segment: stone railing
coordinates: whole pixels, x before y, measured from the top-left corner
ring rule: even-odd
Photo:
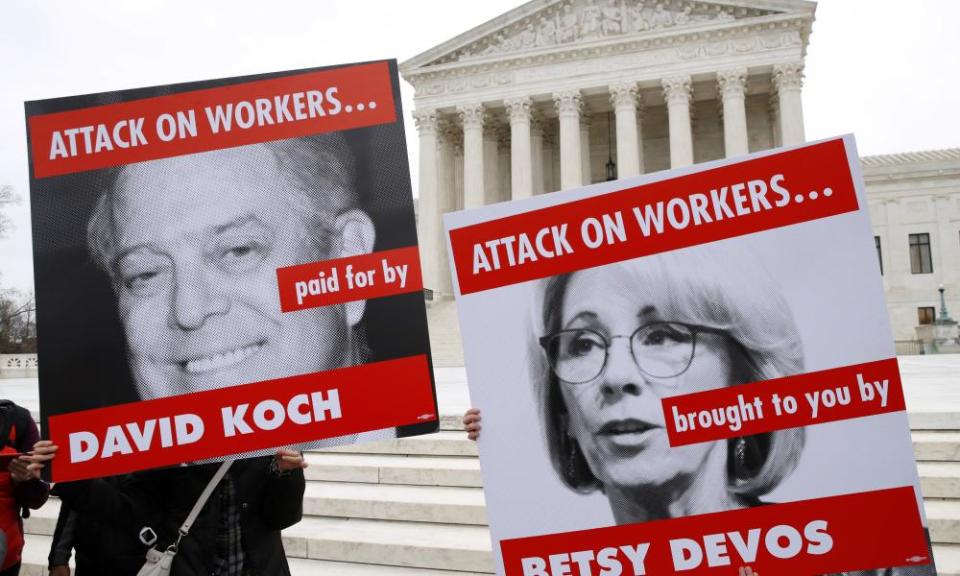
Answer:
[[[0,378],[36,378],[38,374],[38,362],[36,354],[0,354]]]

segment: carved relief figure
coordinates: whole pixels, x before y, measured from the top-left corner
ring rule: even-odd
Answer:
[[[608,0],[602,10],[603,17],[602,26],[602,32],[604,36],[616,35],[622,33],[623,29],[622,23],[623,15],[619,6],[617,0]]]
[[[640,1],[634,6],[629,9],[629,14],[632,21],[632,28],[634,32],[640,32],[648,30],[650,28],[650,24],[646,16],[644,2]]]
[[[574,42],[577,38],[578,15],[574,12],[572,5],[566,4],[563,8],[563,13],[561,17],[557,36],[560,43]]]
[[[541,17],[537,33],[536,46],[547,46],[554,45],[557,41],[557,29],[553,18]]]
[[[537,34],[531,21],[520,34],[519,39],[520,46],[523,48],[531,48],[536,45]]]
[[[655,29],[670,27],[674,24],[672,13],[664,8],[663,4],[657,4],[651,19],[651,27]]]
[[[596,5],[596,0],[589,0],[582,13],[582,22],[580,30],[582,39],[591,39],[598,38],[601,34],[601,29],[602,13],[600,7]]]
[[[673,21],[677,25],[684,25],[689,24],[692,20],[691,14],[692,10],[692,5],[687,5],[682,12],[678,13]]]

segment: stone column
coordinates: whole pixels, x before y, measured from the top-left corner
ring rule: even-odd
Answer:
[[[483,153],[484,175],[484,204],[488,204],[495,203],[500,201],[499,190],[499,157],[497,128],[494,122],[488,120],[485,124],[483,134]]]
[[[745,67],[722,71],[717,74],[719,91],[722,99],[722,104],[724,131],[725,154],[728,158],[749,153],[748,132],[745,104],[745,92],[747,73]]]
[[[671,168],[677,168],[693,164],[693,148],[692,129],[690,117],[692,93],[690,76],[677,76],[661,80],[668,110]]]
[[[509,123],[506,123],[497,128],[498,146],[498,166],[499,182],[498,195],[499,201],[506,201],[511,199],[512,195],[512,163],[511,159],[512,149],[510,138],[511,130]]]
[[[511,199],[527,198],[533,196],[532,173],[531,132],[531,111],[532,101],[530,97],[520,97],[506,100],[505,105],[510,116],[511,158]]]
[[[614,109],[616,117],[616,139],[619,177],[629,177],[638,175],[642,173],[640,157],[640,136],[638,128],[637,109],[638,88],[635,82],[616,83],[609,87],[611,104]]]
[[[554,177],[555,167],[554,154],[556,146],[556,130],[553,125],[549,120],[545,119],[542,124],[542,168],[544,192],[552,192],[558,190],[558,179]]]
[[[461,133],[458,127],[454,126],[450,119],[440,119],[438,130],[438,191],[437,198],[440,215],[456,210],[462,201],[458,193],[458,174],[462,175],[462,161],[458,163],[458,152]],[[445,239],[443,232],[441,217],[440,230],[440,268],[437,275],[438,282],[434,289],[439,296],[447,296],[452,295],[452,279],[449,267]]]
[[[768,113],[773,135],[773,146],[776,148],[782,146],[782,142],[780,124],[780,111],[779,102],[775,91],[770,93],[768,100]]]
[[[580,119],[582,107],[582,98],[579,90],[571,90],[553,94],[554,100],[559,119],[560,163],[561,177],[560,190],[578,187],[583,183],[580,135]]]
[[[531,172],[533,194],[538,195],[542,194],[546,191],[545,186],[543,159],[543,142],[544,134],[542,117],[539,114],[535,113],[531,115],[531,144],[532,174]]]
[[[588,185],[592,183],[591,168],[590,134],[591,118],[588,113],[584,113],[581,117],[580,127],[582,174],[582,185]]]
[[[439,284],[438,275],[442,265],[442,258],[446,251],[443,241],[442,226],[438,198],[438,141],[437,136],[438,120],[436,111],[431,109],[415,110],[413,114],[419,137],[419,198],[418,203],[419,239],[424,287],[436,291]]]
[[[777,92],[780,111],[780,124],[782,145],[787,146],[805,142],[805,137],[801,95],[803,72],[803,64],[798,62],[775,65],[773,69],[773,82]]]
[[[464,166],[463,170],[464,186],[464,208],[468,209],[481,206],[485,204],[484,175],[484,144],[483,140],[484,108],[482,104],[472,104],[457,107],[457,111],[463,125]]]

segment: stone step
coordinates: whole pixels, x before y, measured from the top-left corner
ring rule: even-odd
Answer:
[[[480,488],[468,487],[422,486],[311,481],[307,483],[303,506],[305,517],[312,516],[393,520],[472,525],[487,525],[483,492]],[[40,509],[31,512],[31,517],[25,520],[25,532],[40,535],[53,535],[60,506],[60,501],[52,499]]]
[[[324,453],[379,454],[445,456],[477,456],[476,443],[467,439],[466,434],[461,431],[441,431],[433,434],[344,446],[318,449],[313,452]]]
[[[960,412],[947,412],[931,410],[916,410],[912,411],[908,409],[908,416],[911,430],[918,431],[946,430],[951,431],[955,431],[960,430]]]
[[[325,481],[434,486],[480,487],[482,483],[479,461],[476,457],[438,456],[419,456],[367,454],[310,453],[305,456],[310,466],[305,470],[307,480]]]
[[[938,576],[960,576],[960,544],[935,544],[933,547],[935,561],[937,565],[937,572]]]
[[[489,533],[487,527],[395,521],[316,517],[309,517],[284,532],[284,544],[288,556],[340,562],[351,562],[415,568],[487,573],[492,572],[492,557]]]
[[[920,477],[921,491],[925,498],[960,498],[960,462],[918,462],[918,472]]]
[[[912,433],[915,456],[918,462],[960,462],[960,431],[950,430],[948,431],[917,431]]]
[[[288,557],[288,562],[292,576],[459,576],[487,576],[491,572],[440,570],[402,567],[379,564],[367,564],[302,558]],[[27,534],[22,566],[20,572],[20,576],[47,576],[47,558],[51,543],[51,537]]]
[[[459,524],[487,525],[483,490],[475,488],[320,482],[308,482],[304,500],[304,515],[390,520]]]
[[[960,500],[928,500],[924,501],[925,509],[932,540],[937,543],[960,544]],[[960,497],[960,493],[955,496]]]

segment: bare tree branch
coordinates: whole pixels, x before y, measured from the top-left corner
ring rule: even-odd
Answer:
[[[8,216],[3,213],[4,208],[8,205],[18,204],[20,201],[20,197],[11,185],[0,185],[0,239],[13,228],[13,222]]]

